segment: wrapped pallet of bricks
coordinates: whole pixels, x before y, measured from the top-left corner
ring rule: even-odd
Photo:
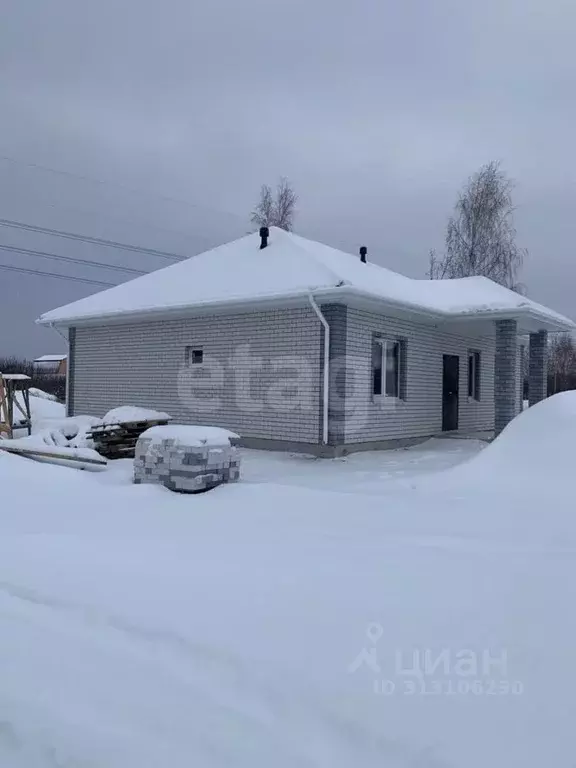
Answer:
[[[240,436],[222,428],[179,425],[154,426],[141,434],[137,441],[134,462],[134,483],[160,484],[171,490],[190,493],[207,491],[223,483],[238,481],[240,474],[239,449],[235,446]]]

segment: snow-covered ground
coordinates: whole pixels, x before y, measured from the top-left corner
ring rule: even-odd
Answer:
[[[334,462],[246,451],[242,482],[199,496],[180,496],[161,488],[130,484],[130,461],[117,462],[98,475],[0,454],[0,480],[4,492],[0,512],[0,765],[15,768],[225,768],[373,768],[499,768],[573,765],[573,688],[576,683],[576,618],[572,608],[576,575],[576,537],[571,470],[576,442],[576,398],[567,392],[523,413],[496,442],[483,450],[476,441],[437,440],[414,450],[358,455]]]
[[[30,391],[30,408],[34,430],[38,431],[44,428],[46,420],[51,424],[53,419],[61,419],[65,417],[65,406],[56,400],[53,400],[51,396],[39,389],[33,388]],[[24,409],[24,405],[21,393],[17,393],[16,398],[21,408]],[[21,411],[15,408],[14,416],[15,422],[22,417]]]
[[[475,455],[485,446],[484,442],[471,439],[442,439],[430,439],[420,446],[401,450],[358,453],[334,460],[327,460],[305,455],[243,450],[243,479],[248,482],[296,486],[313,489],[358,494],[373,494],[390,488],[391,483],[408,486],[413,478],[425,473],[436,472],[453,466]]]

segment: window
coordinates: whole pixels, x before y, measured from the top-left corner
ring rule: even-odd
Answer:
[[[185,346],[185,362],[187,366],[203,363],[203,350],[200,348],[194,348],[190,346]]]
[[[372,390],[374,395],[383,395],[387,397],[399,398],[403,397],[401,390],[401,371],[402,341],[392,340],[375,337],[373,341],[372,363],[373,383]]]
[[[480,352],[476,351],[469,351],[468,356],[468,397],[475,400],[480,400]]]

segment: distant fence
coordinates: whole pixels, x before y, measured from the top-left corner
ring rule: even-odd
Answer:
[[[0,357],[0,372],[5,373],[20,373],[28,375],[32,381],[31,386],[42,390],[57,397],[59,401],[64,402],[66,394],[66,376],[59,374],[38,372],[35,368],[32,361],[24,360],[13,357]]]

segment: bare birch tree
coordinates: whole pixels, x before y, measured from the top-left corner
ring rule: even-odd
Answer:
[[[271,226],[275,213],[275,205],[270,185],[262,185],[260,193],[260,197],[258,203],[252,213],[251,218],[252,223],[257,227],[266,226]]]
[[[516,232],[513,222],[514,207],[512,200],[513,183],[506,175],[498,162],[492,161],[484,166],[468,180],[458,197],[453,214],[447,224],[445,242],[445,255],[441,257],[431,250],[429,274],[430,279],[457,278],[478,275],[483,275],[513,290],[522,290],[517,278],[526,252],[515,244]]]
[[[548,374],[551,381],[551,388],[554,393],[574,388],[576,385],[576,346],[573,337],[569,334],[561,334],[553,337],[550,342],[548,353]]]
[[[251,221],[256,227],[267,226],[276,226],[288,231],[292,231],[296,208],[297,196],[288,179],[282,177],[279,181],[274,195],[269,185],[262,185],[259,200],[251,215]]]

